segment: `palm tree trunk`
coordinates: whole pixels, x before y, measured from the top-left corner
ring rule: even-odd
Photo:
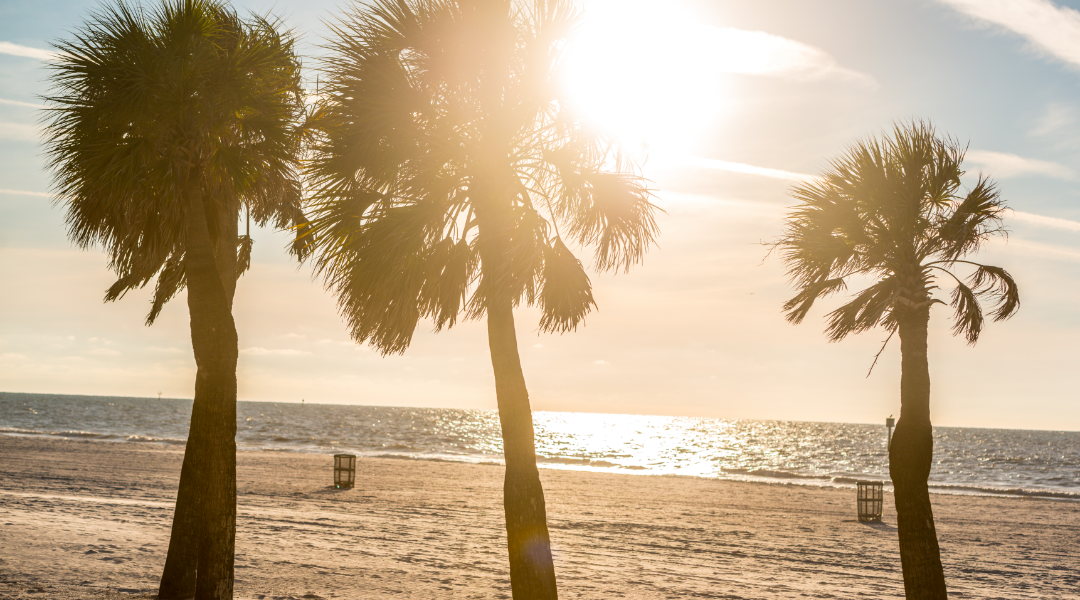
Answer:
[[[189,435],[181,472],[167,555],[160,583],[158,596],[160,600],[176,600],[193,597],[196,592],[196,582],[198,570],[198,540],[202,525],[198,506],[200,490],[207,478],[207,474],[195,471],[197,465],[204,464],[205,460],[198,458],[198,454],[206,449],[199,443],[193,443]],[[215,246],[214,257],[215,268],[226,294],[231,313],[236,281],[236,256],[235,249],[238,233],[236,218],[225,224],[224,233]],[[185,261],[185,269],[192,269],[190,261]],[[193,425],[196,420],[193,407]]]
[[[946,600],[947,593],[928,489],[928,479],[932,465],[933,443],[930,415],[930,382],[927,353],[928,307],[903,317],[899,325],[902,359],[901,392],[901,410],[889,454],[891,476],[897,513],[899,545],[907,600]]]
[[[235,451],[237,337],[227,292],[217,268],[201,197],[193,193],[188,213],[185,263],[192,342],[197,368],[194,405],[173,526],[173,536],[161,586],[171,595],[162,598],[190,597],[192,590],[197,600],[231,599],[233,589],[236,504]],[[193,591],[191,585],[193,566],[196,572]],[[174,544],[178,553],[172,558]]]
[[[198,549],[197,536],[199,528],[198,509],[198,481],[203,478],[194,472],[195,466],[199,461],[194,456],[201,450],[189,434],[186,446],[173,518],[168,551],[159,586],[158,600],[176,600],[193,597],[195,593],[198,558]],[[194,422],[194,409],[192,423]]]
[[[545,500],[536,463],[533,423],[528,395],[519,357],[511,301],[506,299],[490,301],[487,310],[489,345],[494,372],[505,459],[504,507],[509,555],[511,586],[514,600],[557,600],[557,588],[546,518]]]

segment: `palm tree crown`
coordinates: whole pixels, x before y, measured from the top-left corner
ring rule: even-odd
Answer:
[[[1004,234],[1001,217],[1007,209],[993,183],[983,175],[966,195],[960,193],[961,164],[966,150],[954,140],[938,138],[931,124],[916,121],[906,126],[896,125],[892,137],[857,142],[817,180],[794,188],[793,196],[801,202],[788,217],[786,231],[777,245],[798,294],[784,304],[787,320],[800,324],[817,299],[846,289],[851,279],[868,279],[873,282],[843,306],[828,314],[827,334],[833,342],[880,325],[893,333],[904,313],[944,302],[931,295],[942,275],[954,286],[950,303],[954,311],[954,335],[963,334],[971,345],[977,341],[985,321],[980,301],[989,301],[994,307],[990,315],[995,321],[1010,318],[1019,307],[1019,293],[1013,278],[1004,269],[967,260],[993,234]],[[965,279],[953,272],[956,266],[968,266],[971,271]]]
[[[211,238],[221,242],[243,205],[258,224],[270,222],[279,227],[292,226],[299,216],[299,187],[296,172],[297,117],[303,109],[293,36],[279,32],[276,23],[260,17],[244,20],[217,0],[170,0],[151,11],[119,2],[94,15],[69,41],[56,44],[59,59],[51,65],[52,95],[48,97],[46,146],[55,194],[66,207],[70,238],[82,247],[100,244],[109,253],[118,281],[107,291],[106,300],[114,300],[157,277],[154,303],[146,323],[151,324],[167,301],[185,286],[184,262],[186,194],[196,189],[205,207]],[[251,239],[240,238],[240,272],[246,265]]]
[[[572,331],[595,305],[589,279],[569,245],[592,246],[597,269],[627,269],[641,258],[657,232],[650,192],[612,145],[583,125],[560,92],[559,78],[565,40],[580,16],[569,2],[537,0],[531,3],[382,0],[338,23],[326,68],[328,83],[314,118],[319,138],[309,171],[314,191],[310,209],[318,268],[334,291],[354,337],[391,354],[406,349],[420,317],[433,319],[436,330],[454,325],[460,314],[477,319],[494,297],[540,306],[542,331]]]

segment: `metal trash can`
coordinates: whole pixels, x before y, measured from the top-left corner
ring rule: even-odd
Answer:
[[[334,454],[334,484],[336,488],[341,489],[354,487],[355,483],[355,467],[356,459],[355,455],[347,454]]]
[[[859,481],[856,483],[857,489],[857,500],[858,520],[861,522],[879,522],[882,520],[883,506],[883,482],[879,481]]]

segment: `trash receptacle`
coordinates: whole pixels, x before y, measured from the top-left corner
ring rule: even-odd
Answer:
[[[339,489],[355,487],[355,463],[356,459],[355,455],[347,454],[334,454],[334,486]]]
[[[883,507],[883,482],[879,481],[857,481],[857,500],[858,520],[861,522],[880,522],[882,519]]]

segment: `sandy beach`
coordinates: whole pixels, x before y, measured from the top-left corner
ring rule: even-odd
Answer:
[[[561,598],[899,598],[903,596],[891,495],[887,495],[884,523],[869,525],[854,519],[854,490],[543,469]],[[388,459],[359,459],[358,488],[342,491],[331,488],[331,459],[327,456],[279,452],[241,452],[238,457],[239,509],[236,596],[243,599],[346,598],[510,598],[501,505],[501,466]],[[180,447],[0,435],[0,598],[153,598],[164,557],[182,451]],[[951,598],[1080,598],[1080,503],[1038,499],[934,495],[934,506]]]

